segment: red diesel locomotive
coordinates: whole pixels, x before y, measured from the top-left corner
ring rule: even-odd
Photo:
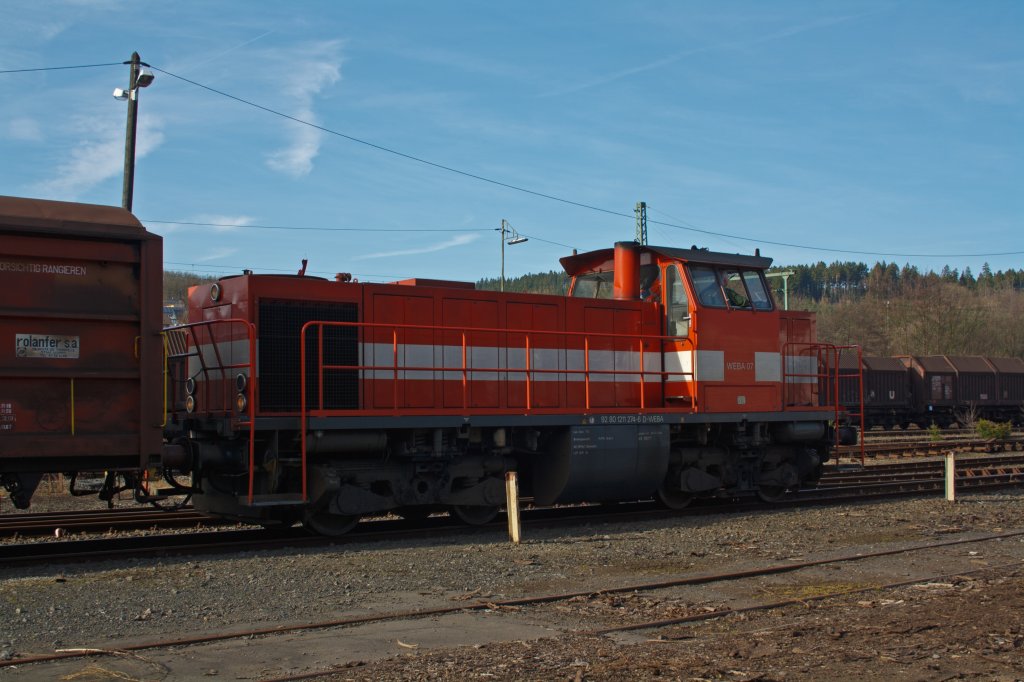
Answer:
[[[390,511],[411,517],[444,508],[468,523],[488,522],[504,501],[504,473],[518,471],[524,494],[539,504],[655,498],[676,509],[698,496],[756,494],[768,501],[817,478],[833,444],[837,407],[819,403],[838,349],[817,343],[812,313],[778,310],[764,278],[769,258],[622,243],[612,248],[569,256],[560,260],[572,281],[566,297],[479,291],[468,283],[413,279],[389,284],[358,283],[342,273],[333,279],[244,273],[190,289],[188,323],[162,332],[143,324],[133,342],[104,350],[133,359],[140,392],[131,424],[164,434],[159,449],[140,439],[124,461],[109,462],[100,451],[75,446],[82,430],[52,416],[73,409],[57,388],[81,373],[74,362],[88,357],[83,318],[40,319],[30,310],[0,310],[0,347],[12,348],[28,334],[82,339],[79,357],[0,358],[0,374],[25,377],[0,397],[17,416],[0,435],[0,476],[24,503],[34,473],[59,463],[64,471],[106,468],[142,492],[141,471],[162,469],[175,492],[190,493],[197,509],[267,524],[301,522],[323,534],[342,534],[363,515]],[[89,206],[99,221],[133,224],[132,245],[157,243],[127,212]],[[1,227],[29,233],[34,240],[74,240],[77,226],[39,231],[9,218]],[[42,459],[22,445],[34,439],[67,446],[74,457]],[[7,200],[0,210],[37,205],[53,217],[75,205]],[[47,405],[30,400],[34,381],[56,382]],[[137,295],[137,317],[160,316],[159,301]],[[51,248],[60,264],[87,266],[73,249]],[[145,261],[133,273],[143,283],[160,264]],[[138,409],[154,400],[167,403],[157,414]],[[3,253],[0,259],[16,265],[27,261],[19,254]]]

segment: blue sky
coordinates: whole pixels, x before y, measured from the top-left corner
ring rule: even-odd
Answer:
[[[134,51],[159,69],[345,135],[474,175],[611,212],[590,210],[429,166],[270,114],[161,72],[141,96],[134,213],[164,238],[166,268],[206,273],[297,270],[305,257],[312,273],[352,272],[366,282],[418,276],[470,280],[499,274],[499,226],[503,218],[531,241],[506,248],[507,275],[552,270],[571,247],[594,250],[634,236],[633,206],[647,201],[650,243],[769,255],[780,265],[838,260],[911,262],[922,268],[1024,268],[1024,3],[1015,0],[806,2],[729,1],[603,2],[137,2],[66,0],[0,4],[0,70],[122,62]],[[119,205],[126,109],[110,92],[127,85],[128,69],[117,66],[0,75],[0,194]],[[253,226],[329,228],[273,231]]]

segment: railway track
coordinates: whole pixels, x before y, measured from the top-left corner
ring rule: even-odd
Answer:
[[[888,440],[895,441],[913,439],[919,440],[932,438],[933,434],[945,439],[968,439],[977,437],[975,431],[969,428],[951,428],[938,430],[920,429],[896,430],[868,430],[864,432],[865,440],[883,441]],[[1014,438],[1024,436],[1024,429],[1018,428],[1013,428],[1010,435]]]
[[[942,455],[953,450],[958,453],[971,452],[983,452],[988,453],[1013,450],[1018,451],[1024,449],[1024,438],[1018,438],[996,441],[988,439],[968,438],[952,440],[919,440],[896,442],[865,442],[863,449],[866,458],[892,458]],[[861,445],[835,447],[834,453],[837,460],[861,460]]]
[[[488,532],[501,526],[503,519],[483,528],[459,525],[444,516],[434,516],[417,522],[394,519],[368,519],[343,538],[325,538],[298,528],[268,530],[254,527],[228,530],[42,542],[0,544],[0,566],[62,561],[73,562],[148,556],[235,552],[291,547],[296,548],[321,547],[337,544],[430,537],[443,539],[465,534]],[[803,489],[773,504],[770,508],[796,507],[940,492],[944,489],[943,462],[935,460],[872,465],[864,468],[839,468],[828,471],[816,487]],[[523,511],[523,523],[526,528],[560,524],[630,521],[661,518],[671,513],[650,503],[629,503],[610,506],[596,505],[567,509],[528,509]],[[1024,485],[1024,457],[1020,455],[963,459],[957,465],[957,487],[961,492]],[[708,514],[765,509],[769,504],[744,500],[708,500],[674,514]]]
[[[593,601],[611,596],[662,592],[696,586],[720,585],[747,580],[755,580],[827,567],[838,568],[842,566],[899,556],[912,556],[959,547],[998,543],[1024,535],[1024,530],[1009,531],[891,548],[878,551],[840,554],[812,560],[775,562],[735,571],[669,577],[661,580],[562,593],[526,595],[508,599],[474,599],[456,605],[400,611],[382,612],[325,620],[211,633],[201,635],[129,644],[114,649],[92,648],[61,650],[51,654],[24,656],[0,661],[0,668],[33,664],[42,665],[86,657],[121,656],[146,650],[148,662],[162,666],[156,659],[162,656],[180,656],[181,652],[170,651],[182,647],[262,637],[271,637],[338,628],[353,628],[374,624],[399,624],[426,618],[436,620],[451,615],[485,611],[493,613],[526,608],[540,609],[585,600]],[[652,630],[755,611],[807,605],[811,601],[818,601],[870,592],[881,592],[911,585],[933,583],[950,579],[954,574],[921,576],[897,582],[829,591],[812,596],[757,603],[737,607],[723,606],[715,609],[693,608],[691,613],[673,618],[635,621],[585,631],[584,635],[605,635],[619,632]],[[320,670],[273,678],[264,682],[288,682],[322,677],[344,671],[345,667],[328,667]],[[958,570],[955,575],[960,577],[977,573],[1019,569],[1023,562],[1012,562],[970,570]]]
[[[0,515],[0,537],[53,535],[59,530],[66,532],[98,532],[154,528],[180,528],[224,525],[225,522],[189,508],[177,510],[162,510],[153,508],[133,507],[133,508],[6,514]]]

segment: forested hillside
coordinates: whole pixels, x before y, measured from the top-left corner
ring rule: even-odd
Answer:
[[[868,354],[961,354],[1024,357],[1024,270],[993,271],[986,265],[976,278],[967,267],[962,273],[945,266],[940,273],[922,272],[912,266],[899,267],[891,263],[877,263],[871,268],[862,263],[837,263],[785,268],[796,273],[789,278],[790,307],[817,311],[819,337],[838,344],[859,343]]]
[[[855,262],[821,263],[772,269],[795,272],[788,278],[789,308],[811,310],[818,313],[819,338],[838,344],[858,344],[870,355],[935,354],[1009,356],[1024,357],[1024,270],[991,271],[986,265],[976,278],[967,267],[963,272],[945,266],[940,273],[922,272],[915,267],[882,262],[871,266]],[[565,273],[553,271],[506,279],[506,291],[564,294],[568,283]],[[477,283],[477,288],[495,290],[500,286],[498,279],[484,279]],[[771,278],[779,305],[783,302],[781,278]]]
[[[525,293],[539,293],[563,295],[567,292],[569,279],[563,271],[552,271],[545,273],[528,274],[518,277],[507,277],[505,281],[505,291]],[[496,291],[500,289],[500,280],[496,278],[486,278],[479,280],[476,284],[476,289]]]
[[[215,281],[217,277],[204,276],[193,273],[173,271],[163,271],[163,301],[165,305],[169,304],[177,307],[178,312],[177,323],[187,322],[187,309],[186,305],[189,287],[197,284]]]

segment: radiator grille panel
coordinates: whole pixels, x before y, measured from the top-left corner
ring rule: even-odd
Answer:
[[[311,320],[358,322],[358,306],[354,303],[334,303],[295,301],[261,300],[259,307],[259,374],[260,406],[262,411],[300,411],[300,334],[302,326]],[[358,370],[331,370],[324,373],[323,409],[357,409],[359,400]],[[354,327],[323,327],[323,362],[328,365],[358,365],[358,333]],[[307,360],[307,407],[314,409],[319,405],[319,387],[317,383],[317,336],[315,328],[307,332],[306,348]]]

